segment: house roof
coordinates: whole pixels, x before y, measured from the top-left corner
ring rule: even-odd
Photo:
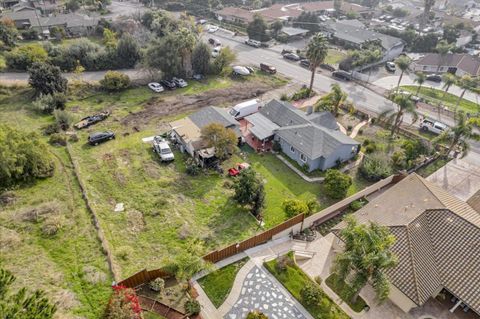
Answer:
[[[31,10],[24,10],[16,12],[6,13],[1,16],[2,17],[10,18],[14,21],[23,20],[29,20],[31,27],[38,27],[42,26],[46,28],[57,25],[64,25],[68,27],[75,27],[82,26],[86,27],[90,26],[94,26],[98,24],[98,18],[88,17],[90,16],[74,13],[62,14],[58,14],[47,17],[42,17],[39,15],[37,16],[36,12]]]
[[[480,76],[480,59],[471,55],[467,54],[448,54],[442,57],[440,54],[434,53],[430,53],[419,59],[416,63],[418,65],[433,66],[444,65],[442,66],[456,67],[469,74],[473,76]]]
[[[190,120],[201,129],[206,126],[212,123],[219,123],[224,125],[225,127],[234,129],[234,128],[239,126],[239,123],[225,110],[227,109],[212,106],[208,106],[194,113],[189,116]]]
[[[281,19],[285,20],[289,18],[295,18],[301,15],[303,10],[297,2],[296,4],[275,4],[267,8],[251,11],[259,14],[266,19],[276,20],[277,19]]]
[[[358,145],[359,143],[337,130],[338,126],[334,117],[323,113],[308,115],[292,106],[290,103],[273,100],[260,109],[259,114],[279,126],[275,133],[291,145],[310,158],[314,159],[322,156],[327,157],[341,145]]]
[[[305,29],[300,28],[290,27],[283,27],[280,31],[288,36],[293,36],[306,34],[310,31]]]
[[[333,32],[335,37],[346,41],[360,45],[368,41],[376,40],[380,40],[382,46],[386,51],[404,42],[399,38],[391,36],[367,29],[365,25],[359,21],[354,19],[355,20],[342,20],[336,21],[330,20],[326,22],[326,28]]]
[[[260,113],[255,113],[245,117],[245,120],[249,122],[253,126],[248,129],[254,136],[261,140],[263,140],[274,135],[275,131],[279,126],[271,121]]]
[[[222,9],[217,11],[216,10],[216,14],[220,16],[230,16],[238,18],[246,21],[249,22],[253,21],[254,13],[244,9],[236,7],[226,7]]]
[[[389,227],[396,240],[392,248],[393,253],[398,257],[398,265],[387,272],[391,283],[418,305],[422,305],[442,287],[446,288],[476,312],[480,313],[480,291],[478,284],[480,277],[480,215],[466,203],[458,199],[438,186],[427,181],[415,173],[408,176],[355,213],[356,218],[361,224],[370,221]],[[334,232],[338,233],[345,225],[343,222],[334,227]]]
[[[316,1],[314,2],[310,2],[302,3],[301,5],[304,10],[308,12],[315,12],[327,10],[335,8],[334,7],[334,1]]]

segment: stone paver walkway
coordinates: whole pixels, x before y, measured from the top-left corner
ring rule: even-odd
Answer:
[[[366,121],[363,121],[355,126],[352,130],[351,134],[350,135],[350,136],[352,139],[356,137],[357,136],[360,129],[370,121],[370,120]]]
[[[263,270],[256,266],[251,269],[246,277],[241,290],[240,297],[235,304],[224,317],[226,319],[241,319],[246,318],[247,314],[253,309],[259,310],[265,314],[270,318],[277,319],[307,319],[296,307],[290,298],[282,293],[275,284],[271,281]]]

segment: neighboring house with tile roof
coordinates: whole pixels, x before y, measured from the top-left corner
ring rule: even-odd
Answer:
[[[467,74],[474,77],[480,76],[480,58],[467,54],[453,54],[453,53],[442,56],[436,53],[431,53],[426,55],[414,62],[413,67],[414,71],[419,71],[429,73],[444,73],[448,72],[456,75],[460,77]]]
[[[413,173],[371,201],[365,206],[356,212],[355,216],[359,223],[373,222],[388,227],[396,239],[391,251],[398,257],[398,265],[386,272],[391,283],[390,299],[406,312],[413,308],[424,305],[430,298],[434,298],[444,289],[460,301],[457,306],[465,305],[478,314],[480,313],[480,214],[466,203],[449,194],[440,187],[427,181],[418,175]],[[337,236],[345,225],[343,222],[334,227],[333,231]]]
[[[336,166],[338,162],[348,161],[358,153],[361,144],[339,131],[335,118],[330,112],[313,113],[309,114],[297,109],[287,102],[278,101],[274,99],[261,108],[259,112],[245,118],[249,132],[256,138],[262,142],[275,141],[279,143],[284,154],[302,166],[307,167],[309,172],[317,169],[324,170]]]
[[[232,129],[238,138],[241,138],[240,126],[238,122],[228,113],[227,109],[212,106],[208,106],[182,119],[169,123],[172,130],[172,136],[181,146],[181,151],[186,152],[196,159],[199,155],[199,152],[205,149],[207,146],[201,137],[201,129],[210,124],[215,123],[222,124],[225,128]]]

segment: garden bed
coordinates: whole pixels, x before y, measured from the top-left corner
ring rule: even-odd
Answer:
[[[249,258],[247,257],[236,262],[226,266],[211,273],[206,276],[199,279],[198,282],[213,304],[216,308],[220,307],[228,296],[230,292],[237,274],[240,269],[248,262]]]
[[[342,300],[346,302],[351,309],[356,312],[360,312],[368,306],[364,300],[359,296],[354,304],[352,303],[349,296],[351,289],[351,287],[343,281],[339,281],[336,274],[331,274],[325,281],[328,287],[330,287]]]
[[[278,270],[278,258],[264,263],[265,268],[291,293],[294,298],[298,300],[313,317],[317,319],[330,318],[341,319],[345,319],[349,318],[338,305],[337,305],[321,290],[320,286],[316,283],[296,265],[292,252],[285,256],[289,259],[289,261],[284,270]],[[319,289],[321,300],[316,304],[307,303],[302,297],[301,294],[302,288],[308,286],[313,286]]]

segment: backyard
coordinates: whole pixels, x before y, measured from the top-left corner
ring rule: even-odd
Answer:
[[[439,90],[434,88],[426,87],[422,87],[418,95],[422,98],[428,103],[434,105],[443,105],[447,107],[453,111],[455,108],[458,100],[458,96],[447,92],[446,95],[443,90]],[[459,105],[459,109],[469,113],[474,114],[479,113],[480,109],[479,104],[473,102],[462,98]],[[401,89],[416,94],[419,86],[401,86]]]

